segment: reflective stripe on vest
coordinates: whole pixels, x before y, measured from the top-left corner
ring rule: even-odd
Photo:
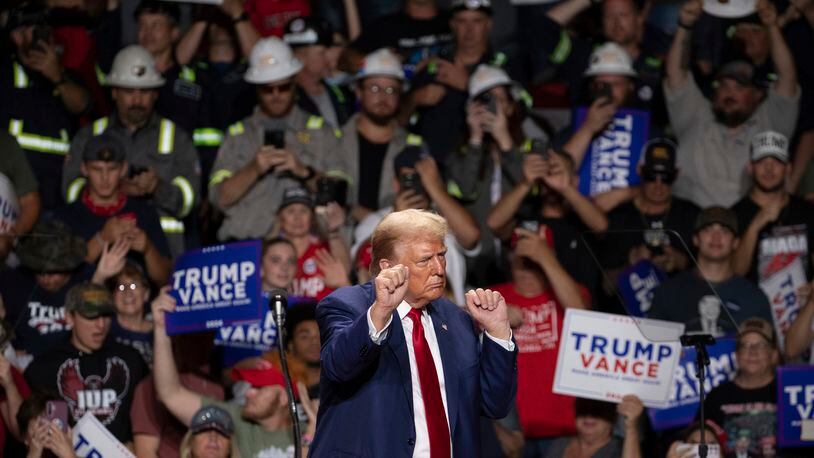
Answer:
[[[223,133],[221,130],[213,128],[198,128],[193,131],[193,141],[196,146],[211,147],[219,146],[223,140]]]
[[[228,127],[228,131],[229,135],[235,136],[244,133],[245,130],[242,122],[236,122]]]
[[[73,180],[68,187],[66,193],[66,203],[72,203],[77,200],[81,191],[84,187],[86,183],[86,178],[80,177]]]
[[[455,181],[449,180],[447,183],[447,193],[454,197],[461,200],[464,196],[462,191],[459,186]]]
[[[414,134],[408,134],[406,139],[406,143],[409,145],[414,146],[420,146],[423,142],[423,140],[421,136]]]
[[[326,172],[325,171],[325,176],[335,178],[341,179],[347,182],[351,186],[355,183],[352,177],[343,171],[339,170],[331,170]]]
[[[572,49],[572,43],[570,35],[563,29],[560,34],[560,39],[554,50],[553,50],[549,56],[552,63],[557,64],[562,64],[568,57],[571,53]]]
[[[224,169],[220,169],[212,173],[210,177],[209,184],[210,187],[219,184],[233,175],[232,171]]]
[[[53,154],[64,155],[68,153],[70,148],[69,138],[65,129],[60,130],[60,138],[49,137],[23,132],[23,120],[11,119],[9,125],[9,133],[15,137],[20,147],[24,149]]]
[[[173,151],[175,127],[174,123],[167,119],[161,119],[160,123],[158,143],[158,154],[171,154]]]
[[[98,64],[94,66],[94,68],[95,74],[98,82],[101,86],[105,86],[106,84],[107,75],[101,69]]]
[[[184,223],[177,219],[170,216],[160,216],[160,224],[164,233],[168,234],[183,234],[185,230]]]
[[[196,75],[195,71],[191,68],[187,66],[182,66],[180,74],[180,78],[193,84],[196,80]]]
[[[13,62],[13,70],[14,88],[27,88],[29,84],[29,80],[27,75],[22,65],[16,62]]]
[[[319,129],[323,126],[324,122],[324,118],[323,118],[319,116],[310,116],[307,121],[306,125],[307,129],[309,129],[314,130]]]
[[[102,134],[106,130],[109,121],[107,117],[103,117],[93,122],[92,127],[92,133],[94,136]]]
[[[189,181],[184,176],[176,176],[171,182],[174,186],[178,187],[182,194],[183,204],[180,212],[178,216],[182,218],[186,217],[191,211],[195,197],[193,189]]]

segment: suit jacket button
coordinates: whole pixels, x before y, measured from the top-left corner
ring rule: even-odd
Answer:
[[[412,438],[411,438],[407,440],[408,445],[413,446],[415,444],[415,440]]]

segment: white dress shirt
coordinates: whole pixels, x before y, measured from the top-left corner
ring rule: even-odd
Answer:
[[[424,404],[413,343],[413,321],[407,316],[412,308],[405,300],[396,308],[400,319],[407,345],[410,366],[414,420],[416,434],[413,458],[430,458],[430,444]],[[421,315],[421,321],[424,328],[424,334],[430,349],[439,380],[439,385],[446,415],[447,425],[449,429],[449,414],[445,386],[445,379],[438,341],[429,313],[423,308]],[[371,340],[378,346],[385,339],[392,321],[392,315],[381,331],[376,329],[371,319],[369,307],[367,314],[367,318]],[[510,340],[502,340],[485,333],[490,338],[508,351],[514,351],[514,343]],[[450,439],[452,435],[450,431]]]

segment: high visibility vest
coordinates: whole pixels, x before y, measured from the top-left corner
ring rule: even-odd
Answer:
[[[8,130],[11,135],[15,137],[21,148],[27,150],[60,155],[65,155],[69,152],[70,146],[67,130],[63,129],[60,130],[60,137],[51,137],[25,131],[24,120],[20,119],[10,119]],[[30,87],[30,80],[23,66],[17,62],[13,62],[13,83],[15,88],[20,89],[24,89]]]

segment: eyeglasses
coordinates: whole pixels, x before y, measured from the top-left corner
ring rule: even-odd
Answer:
[[[131,291],[135,291],[141,287],[136,283],[130,283],[128,284],[121,284],[117,285],[116,290],[119,292]]]
[[[363,87],[363,88],[373,94],[378,94],[383,92],[385,94],[389,96],[397,95],[399,92],[399,88],[392,86],[381,86],[374,84]]]
[[[653,182],[660,181],[667,185],[671,185],[675,181],[676,175],[675,173],[667,173],[649,172],[645,171],[642,176],[642,179],[646,182]]]
[[[769,351],[771,347],[769,343],[765,342],[756,342],[751,344],[741,343],[737,343],[737,351],[745,353],[749,353],[753,350],[757,352],[765,352]]]
[[[260,87],[260,91],[265,94],[273,94],[274,92],[283,93],[287,93],[291,91],[295,85],[292,81],[287,83],[280,84],[274,85],[265,85]]]

